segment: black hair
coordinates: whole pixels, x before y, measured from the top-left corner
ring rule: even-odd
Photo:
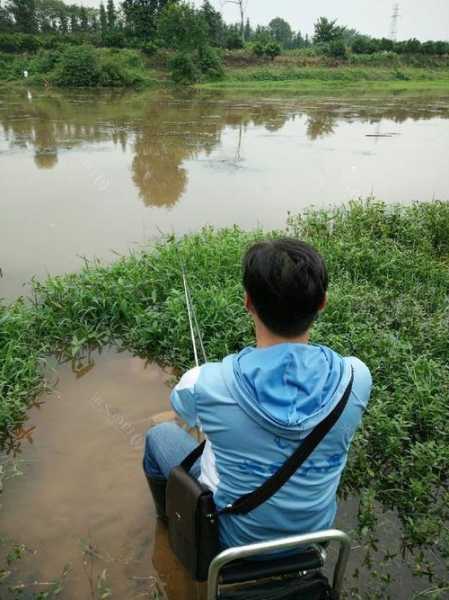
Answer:
[[[306,332],[316,318],[323,303],[328,286],[328,275],[324,260],[314,248],[305,242],[291,238],[284,238],[258,242],[249,248],[243,259],[243,284],[260,319],[272,333],[285,337],[296,337]]]

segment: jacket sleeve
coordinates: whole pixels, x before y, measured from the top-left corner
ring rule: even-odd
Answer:
[[[197,396],[195,390],[195,385],[200,375],[201,367],[195,367],[184,374],[171,393],[170,399],[173,410],[191,427],[195,427],[198,423],[197,402]]]

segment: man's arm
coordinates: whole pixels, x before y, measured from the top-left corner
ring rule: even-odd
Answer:
[[[195,390],[195,385],[198,380],[201,368],[202,367],[195,367],[184,374],[178,383],[171,392],[170,399],[172,407],[176,414],[186,422],[192,428],[198,425],[197,400]]]

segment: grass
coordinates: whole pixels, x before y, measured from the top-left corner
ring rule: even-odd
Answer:
[[[404,90],[415,91],[449,91],[449,69],[398,68],[341,66],[333,68],[329,67],[287,67],[275,64],[256,67],[240,68],[231,68],[227,70],[225,80],[203,84],[199,87],[210,89],[236,89],[269,91],[270,90],[325,91],[342,89],[349,90],[354,89],[376,91],[400,91]]]
[[[290,52],[284,53],[273,62],[267,62],[254,56],[249,50],[225,52],[226,71],[224,80],[206,81],[197,87],[208,89],[256,91],[330,92],[349,91],[374,91],[449,92],[449,64],[447,58],[415,57],[416,67],[411,59],[407,61],[402,57],[368,56],[353,55],[349,61],[338,61],[321,56]],[[130,49],[95,48],[89,46],[69,47],[40,51],[34,54],[18,54],[0,53],[0,81],[30,85],[72,87],[94,86],[99,87],[140,87],[152,85],[164,86],[171,82],[167,64],[172,53],[162,50],[153,57],[147,57],[140,50]],[[24,81],[23,70],[29,71],[29,78]],[[85,65],[86,58],[86,52],[92,55]]]
[[[150,250],[124,257],[110,266],[87,262],[81,272],[34,282],[34,299],[30,304],[21,300],[0,309],[0,429],[3,446],[11,440],[25,421],[28,408],[44,384],[41,361],[50,354],[80,362],[89,348],[112,344],[148,358],[183,369],[191,365],[193,360],[179,269],[180,254],[186,263],[209,357],[216,360],[254,341],[251,326],[242,306],[240,258],[247,245],[262,236],[292,235],[312,242],[326,257],[331,277],[329,309],[316,324],[312,340],[329,345],[345,355],[357,355],[370,366],[375,384],[373,396],[362,428],[355,441],[342,486],[342,492],[361,494],[360,527],[373,527],[372,504],[377,501],[398,511],[404,526],[404,546],[410,549],[425,544],[447,556],[449,549],[449,500],[447,466],[449,462],[449,430],[447,423],[449,388],[449,335],[449,203],[438,202],[393,208],[373,200],[330,211],[314,211],[290,218],[287,230],[274,232],[205,229],[176,241],[169,237]]]

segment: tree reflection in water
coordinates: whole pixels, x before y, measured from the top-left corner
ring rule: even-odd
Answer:
[[[185,163],[202,155],[208,157],[220,145],[224,129],[235,131],[235,145],[230,157],[220,161],[234,166],[242,164],[242,144],[249,127],[263,127],[271,134],[281,131],[289,120],[303,119],[306,135],[312,141],[334,135],[339,122],[350,122],[380,123],[384,118],[399,124],[409,118],[415,120],[448,117],[449,109],[445,103],[437,100],[407,98],[407,103],[399,96],[386,99],[383,105],[372,99],[333,99],[287,98],[262,100],[258,98],[232,99],[217,94],[190,92],[174,95],[166,91],[126,92],[81,92],[63,93],[49,90],[33,93],[32,99],[23,91],[2,91],[0,100],[7,109],[0,112],[0,137],[5,139],[12,148],[33,149],[35,165],[40,169],[53,169],[58,163],[58,150],[68,150],[81,145],[94,145],[111,141],[124,152],[132,152],[131,171],[140,199],[148,206],[173,207],[185,192],[188,182],[188,172]]]

